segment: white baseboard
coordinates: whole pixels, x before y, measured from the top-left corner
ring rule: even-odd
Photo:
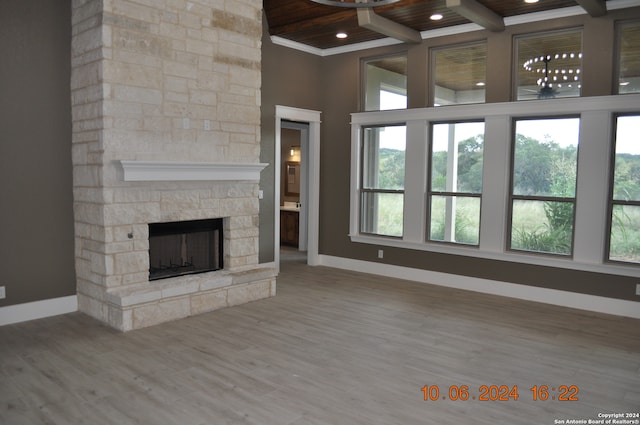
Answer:
[[[320,265],[402,279],[454,288],[538,302],[601,313],[640,319],[640,302],[629,301],[551,289],[530,286],[431,271],[345,258],[324,255],[320,255]]]
[[[78,310],[78,306],[77,295],[44,300],[14,305],[4,307],[0,307],[0,326],[59,315],[74,312]]]

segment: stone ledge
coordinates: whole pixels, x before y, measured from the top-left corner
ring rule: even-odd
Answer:
[[[102,318],[111,326],[123,332],[138,329],[213,311],[275,296],[276,288],[276,280],[273,278],[218,288],[208,291],[203,291],[142,304],[125,307],[110,305],[108,311],[108,318]]]
[[[183,276],[114,288],[107,291],[105,299],[109,304],[119,307],[131,308],[138,305],[160,301],[171,298],[191,295],[203,292],[259,281],[272,279],[276,277],[278,271],[274,268],[260,267],[236,272],[232,272],[224,270],[192,275]]]

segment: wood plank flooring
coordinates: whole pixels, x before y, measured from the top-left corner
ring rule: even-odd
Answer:
[[[569,419],[598,419],[598,413],[640,412],[640,321],[326,268],[305,266],[301,258],[284,255],[277,297],[124,334],[114,331],[79,313],[0,327],[0,424],[119,424],[203,425],[207,424],[314,425],[469,424],[546,425]],[[478,400],[480,386],[518,386],[519,399],[506,401]],[[449,401],[449,387],[468,385],[469,401]],[[578,387],[577,401],[557,401],[561,384]],[[549,400],[534,402],[531,386],[549,386]],[[422,386],[439,386],[440,399],[424,402]]]

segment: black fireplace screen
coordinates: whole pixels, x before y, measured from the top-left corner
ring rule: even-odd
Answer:
[[[149,224],[149,256],[150,262],[149,279],[154,280],[223,269],[223,231],[222,218],[214,219],[161,223]]]

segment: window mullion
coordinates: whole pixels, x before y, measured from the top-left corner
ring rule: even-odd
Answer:
[[[425,200],[427,176],[427,171],[425,164],[427,161],[427,151],[428,143],[424,143],[427,137],[427,124],[425,120],[407,121],[407,138],[405,172],[404,221],[404,231],[403,240],[405,241],[421,243],[424,242],[426,231],[426,224],[424,218],[426,215],[426,204]]]
[[[574,253],[574,260],[589,263],[597,263],[602,262],[604,255],[604,248],[607,244],[606,239],[608,216],[609,173],[610,143],[603,142],[611,139],[612,131],[611,114],[593,111],[589,111],[581,113],[580,139],[576,191]]]
[[[484,159],[483,176],[483,191],[481,208],[480,231],[480,249],[489,252],[503,252],[506,242],[506,227],[508,212],[507,196],[509,192],[511,152],[511,118],[507,116],[498,116],[496,117],[486,117],[485,124]]]

